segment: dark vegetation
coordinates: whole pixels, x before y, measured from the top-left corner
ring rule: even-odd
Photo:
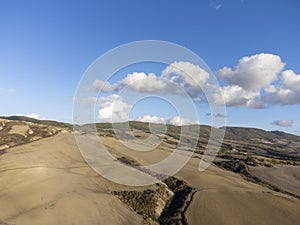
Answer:
[[[163,225],[172,225],[174,224],[183,225],[187,224],[185,216],[185,210],[193,193],[193,189],[186,184],[185,182],[174,177],[168,177],[162,181],[173,193],[173,197],[166,200],[166,204],[162,212],[158,217],[155,212],[156,205],[159,198],[162,198],[166,192],[166,186],[157,183],[158,189],[154,191],[149,189],[142,191],[126,191],[112,192],[116,195],[125,203],[131,207],[135,211],[143,216],[146,221],[149,221],[149,219]],[[128,166],[140,166],[140,164],[133,159],[131,159],[128,157],[122,156],[117,159]],[[162,174],[158,174],[153,172],[136,167],[138,169],[157,178],[162,180],[166,176]]]
[[[189,197],[190,199],[193,191],[193,189],[192,188],[188,186],[185,182],[174,177],[169,177],[164,181],[167,186],[172,190],[174,194],[173,198],[170,200],[160,216],[158,220],[160,224],[172,225],[173,224],[180,224],[184,225],[187,224],[187,221],[184,213],[186,208],[189,203]]]
[[[126,157],[124,156],[117,158],[120,162],[130,166],[140,166],[140,164],[133,159],[132,159],[127,156]]]
[[[164,182],[167,186],[174,194],[170,199],[166,200],[166,203],[165,207],[160,215],[157,215],[155,210],[157,206],[158,199],[164,195],[166,191],[166,187],[163,185],[157,184],[158,187],[157,190],[146,189],[145,191],[115,191],[113,192],[121,201],[125,203],[136,212],[141,215],[142,215],[145,221],[153,221],[160,224],[165,225],[183,225],[187,224],[185,216],[185,210],[189,204],[189,200],[192,195],[193,189],[184,182],[174,177],[168,177]]]
[[[141,215],[142,215],[145,220],[149,219],[149,218],[153,220],[154,222],[157,218],[156,217],[155,211],[157,200],[161,191],[161,188],[157,190],[152,190],[148,189],[144,191],[114,191],[113,194],[117,195],[120,200],[126,204],[136,212]]]

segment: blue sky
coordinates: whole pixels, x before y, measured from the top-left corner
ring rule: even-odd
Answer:
[[[72,110],[73,98],[79,81],[87,67],[97,58],[109,50],[125,43],[142,40],[161,40],[173,42],[188,48],[200,56],[208,65],[212,71],[217,72],[224,67],[235,68],[241,58],[263,53],[267,53],[278,56],[285,65],[282,71],[291,70],[298,76],[300,72],[299,56],[300,48],[299,42],[300,30],[300,2],[296,0],[279,1],[269,0],[258,1],[253,0],[209,1],[7,1],[1,0],[0,5],[0,74],[1,78],[0,91],[1,114],[5,115],[34,113],[44,118],[70,122],[72,118]],[[300,134],[299,114],[300,110],[299,102],[287,105],[274,104],[262,109],[240,106],[233,106],[227,107],[227,125],[259,127],[270,130],[277,129]],[[203,105],[199,112],[200,120],[205,123],[209,123],[206,109]],[[163,68],[151,66],[157,76]],[[293,124],[284,123],[284,121],[293,121]],[[150,72],[149,68],[145,68],[145,72]],[[140,71],[141,67],[135,67]]]

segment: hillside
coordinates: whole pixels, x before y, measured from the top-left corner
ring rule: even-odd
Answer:
[[[30,122],[36,124],[51,126],[60,127],[58,128],[63,128],[72,129],[72,125],[67,123],[54,121],[50,120],[40,120],[24,116],[0,116],[0,119],[3,119],[17,121],[21,121]]]
[[[198,139],[198,148],[204,150],[210,135],[211,129],[220,130],[226,130],[223,142],[222,149],[223,152],[233,151],[237,151],[241,153],[244,153],[271,157],[279,159],[287,159],[300,161],[300,137],[295,135],[286,133],[281,131],[267,131],[255,128],[233,127],[212,128],[206,125],[191,125],[186,127],[188,131],[189,138],[194,139]],[[104,135],[115,136],[111,123],[99,123],[95,125],[100,135]],[[130,121],[130,128],[133,130],[139,130],[150,134],[149,123]],[[180,126],[167,125],[167,130],[166,132],[167,136],[171,137],[177,140],[180,138],[181,128]],[[152,128],[161,125],[155,124],[151,124]],[[200,126],[200,136],[196,134]]]
[[[262,140],[271,141],[271,142],[275,140],[284,139],[288,141],[295,141],[300,142],[300,137],[295,135],[286,133],[281,131],[266,131],[261,129],[255,128],[234,127],[224,127],[220,129],[226,129],[226,134],[225,139],[238,140],[242,141],[245,140],[251,141]]]
[[[299,137],[274,130],[270,132],[252,128],[228,127],[222,147],[214,163],[205,172],[199,172],[198,166],[206,145],[211,129],[218,129],[200,125],[200,137],[195,135],[199,127],[195,125],[183,127],[186,131],[186,139],[198,140],[195,151],[190,161],[175,175],[152,185],[141,187],[132,187],[114,183],[102,177],[86,164],[79,151],[69,125],[53,121],[42,121],[21,117],[7,117],[0,120],[0,136],[1,146],[5,146],[0,155],[0,180],[2,184],[0,191],[0,224],[30,225],[35,224],[51,225],[56,224],[92,225],[105,224],[145,224],[156,225],[177,224],[204,225],[223,224],[233,225],[246,224],[296,224],[300,219],[299,175],[300,170],[299,151]],[[155,136],[163,141],[152,151],[133,151],[129,146],[134,146],[138,149],[145,149],[152,146],[152,139],[148,140],[150,129],[148,123],[130,121],[130,128],[136,138],[143,141],[137,142],[126,130],[122,133],[127,145],[120,142],[115,133],[112,124],[106,123],[96,124],[99,137],[106,150],[124,165],[152,177],[165,178],[165,174],[158,174],[148,170],[140,170],[137,166],[150,165],[161,161],[170,155],[178,145],[182,127],[167,125],[166,135],[158,132]],[[158,124],[149,124],[152,130],[159,131],[162,126]],[[88,133],[79,134],[84,140]],[[90,125],[85,125],[87,133]],[[127,174],[119,175],[123,177]]]
[[[25,117],[5,117],[6,119],[0,118],[0,154],[2,154],[12,147],[24,144],[41,139],[53,136],[61,132],[68,132],[71,130],[60,125],[60,123],[52,122],[48,124],[41,121]]]
[[[185,126],[185,131],[188,135],[188,137],[196,141],[198,140],[198,149],[204,149],[207,143],[207,141],[210,135],[211,129],[220,130],[226,130],[223,142],[222,149],[224,151],[237,151],[249,154],[272,157],[278,159],[295,160],[300,161],[300,137],[295,135],[286,133],[281,131],[267,131],[256,128],[232,127],[212,128],[206,125],[191,125],[189,126]],[[5,120],[11,121],[8,125],[14,123],[12,121],[17,121],[28,122],[33,125],[42,127],[48,126],[57,129],[57,128],[72,131],[73,127],[71,124],[47,120],[39,120],[23,116],[11,116],[7,117],[0,117]],[[104,135],[115,136],[111,123],[97,123],[96,126],[99,135]],[[137,130],[149,133],[151,132],[149,128],[149,123],[134,121],[129,122],[131,130]],[[166,131],[167,136],[179,140],[181,132],[181,126],[166,125],[167,130]],[[17,135],[11,136],[7,136],[6,131],[10,129],[8,127],[0,132],[5,132],[1,135],[2,139],[1,144],[2,144],[2,150],[9,140],[16,140]],[[19,144],[28,142],[29,138],[20,137],[16,143]],[[159,131],[162,129],[160,124],[151,124],[151,128]],[[47,135],[44,132],[40,137]],[[200,129],[200,134],[198,137],[198,129]],[[123,123],[115,124],[117,126]],[[82,125],[86,127],[91,125]],[[3,140],[3,136],[5,136],[5,140]]]

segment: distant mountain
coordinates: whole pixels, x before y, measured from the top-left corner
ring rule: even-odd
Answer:
[[[197,145],[200,149],[204,149],[206,145],[212,129],[216,131],[226,130],[221,150],[225,152],[235,150],[247,154],[266,156],[270,156],[283,159],[300,160],[300,137],[296,135],[291,134],[280,131],[267,131],[257,128],[231,127],[213,128],[206,125],[187,125],[185,132],[185,139],[193,140],[198,139],[198,143]],[[1,118],[13,121],[22,121],[29,122],[40,125],[50,126],[72,130],[74,125],[66,123],[48,120],[40,120],[23,116],[12,116],[4,117],[2,116]],[[111,123],[96,123],[96,127],[100,135],[111,136],[115,136],[115,134]],[[147,133],[151,133],[149,123],[134,121],[129,122],[131,130],[138,130]],[[182,126],[166,125],[167,130],[166,133],[169,137],[179,140],[181,136],[181,132]],[[164,131],[162,128],[163,124],[151,124],[151,129],[161,130]],[[86,130],[88,133],[90,124],[86,124]],[[121,123],[115,123],[116,127],[123,124]],[[200,135],[198,132],[200,127]]]
[[[225,139],[240,141],[260,140],[258,139],[270,141],[281,139],[284,139],[289,141],[293,141],[300,142],[300,136],[299,136],[281,131],[266,131],[262,129],[255,128],[237,127],[232,127],[228,126],[226,127],[218,128],[223,130],[226,129]],[[72,129],[72,124],[50,120],[41,120],[28,117],[24,116],[0,116],[0,118],[10,120],[20,121],[24,121],[39,124],[64,128],[68,128]],[[199,129],[200,126],[200,137],[206,138],[209,137],[212,128],[210,126],[206,125],[188,125],[189,129],[192,133]],[[135,121],[129,121],[131,129],[143,130],[149,132],[149,123],[145,122]],[[169,134],[179,135],[181,130],[180,126],[168,125],[167,126]],[[98,129],[111,129],[112,127],[111,123],[97,123],[96,125]],[[162,126],[158,124],[152,124],[152,127],[158,126]],[[217,129],[216,127],[212,129]]]
[[[266,131],[261,129],[255,128],[234,127],[223,127],[220,129],[226,129],[226,132],[225,139],[239,140],[242,141],[248,140],[248,141],[252,140],[256,140],[263,139],[269,141],[271,141],[279,139],[284,139],[290,141],[295,141],[300,142],[300,137],[296,135],[291,134],[280,131]]]

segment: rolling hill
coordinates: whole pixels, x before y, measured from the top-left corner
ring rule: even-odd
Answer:
[[[254,128],[226,127],[226,132],[221,149],[213,164],[203,172],[199,172],[198,166],[206,145],[211,129],[219,129],[200,125],[200,136],[196,135],[199,127],[195,125],[184,127],[188,139],[197,140],[196,149],[189,162],[176,174],[168,178],[163,174],[159,174],[146,170],[141,170],[136,166],[150,165],[163,160],[171,154],[179,142],[182,127],[167,125],[166,134],[157,133],[155,136],[162,138],[162,142],[151,151],[134,151],[117,138],[112,125],[108,123],[95,124],[100,140],[107,151],[124,165],[147,175],[163,179],[152,185],[146,186],[128,186],[114,183],[96,173],[85,161],[79,151],[74,138],[71,124],[27,118],[18,116],[4,117],[0,120],[0,144],[2,148],[0,156],[0,224],[30,225],[35,224],[51,225],[56,224],[93,225],[106,224],[187,224],[194,225],[203,224],[207,225],[220,224],[236,225],[243,224],[288,224],[293,225],[300,221],[299,174],[300,170],[299,149],[300,137],[277,131],[266,131]],[[152,141],[147,140],[151,131],[148,123],[130,121],[130,128],[138,142],[125,132],[126,143],[141,149],[152,146]],[[87,138],[90,125],[83,125],[88,133],[77,134],[83,138]],[[161,125],[150,124],[151,129],[159,130]]]

